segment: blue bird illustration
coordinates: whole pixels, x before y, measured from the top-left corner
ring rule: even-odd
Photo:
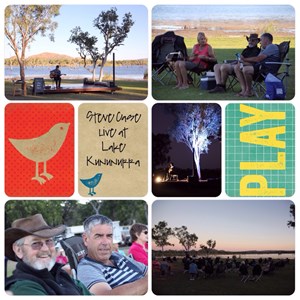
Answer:
[[[99,183],[102,177],[102,173],[97,173],[96,175],[91,178],[87,179],[80,179],[80,180],[83,184],[84,185],[89,188],[89,192],[88,195],[93,196],[97,193],[94,190],[94,189]]]

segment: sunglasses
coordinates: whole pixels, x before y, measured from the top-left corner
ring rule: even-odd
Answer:
[[[44,243],[48,248],[54,247],[55,243],[53,239],[49,239],[44,242],[42,241],[38,241],[31,243],[33,244],[22,244],[24,245],[31,246],[32,250],[39,250],[43,247]]]

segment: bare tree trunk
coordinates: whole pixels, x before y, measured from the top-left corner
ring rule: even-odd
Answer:
[[[20,78],[22,82],[22,87],[23,95],[26,96],[27,94],[26,78],[25,77],[25,65],[24,61],[21,61],[20,64]]]

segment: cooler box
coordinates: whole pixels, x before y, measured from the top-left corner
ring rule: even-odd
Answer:
[[[286,95],[285,89],[283,84],[282,81],[272,74],[270,73],[266,76],[265,80],[266,88],[265,99],[272,100],[284,100]]]
[[[200,89],[205,90],[210,90],[216,87],[216,82],[214,72],[208,72],[203,76],[201,77],[200,84]]]

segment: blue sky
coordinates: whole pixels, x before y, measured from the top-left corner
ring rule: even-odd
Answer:
[[[102,49],[103,45],[103,41],[99,31],[97,28],[93,27],[93,20],[99,15],[101,11],[105,11],[114,6],[117,8],[117,12],[119,16],[119,21],[121,21],[125,13],[131,12],[135,23],[131,29],[127,38],[124,42],[124,45],[116,48],[115,52],[117,60],[124,59],[133,59],[148,58],[148,11],[146,7],[142,5],[115,5],[62,5],[59,16],[53,19],[58,23],[58,27],[55,32],[55,43],[51,42],[48,37],[37,36],[35,41],[30,44],[30,49],[27,49],[26,56],[28,56],[45,52],[50,52],[69,55],[73,57],[77,57],[79,56],[76,50],[76,45],[67,42],[71,34],[71,30],[77,26],[80,26],[83,31],[88,31],[90,35],[94,35],[98,37],[98,48]],[[7,46],[8,40],[5,38],[5,57],[13,56],[12,50]]]
[[[287,226],[287,221],[292,219],[289,212],[289,208],[292,202],[287,200],[240,200],[236,201],[232,200],[203,200],[199,201],[191,200],[160,200],[153,203],[152,210],[152,224],[155,225],[160,221],[166,221],[171,228],[178,227],[185,225],[190,233],[194,233],[198,236],[197,249],[199,249],[200,243],[205,245],[207,240],[212,239],[217,241],[216,249],[221,250],[235,251],[252,250],[295,250],[295,230]],[[177,245],[176,238],[169,241]],[[181,245],[178,249],[182,249]]]

